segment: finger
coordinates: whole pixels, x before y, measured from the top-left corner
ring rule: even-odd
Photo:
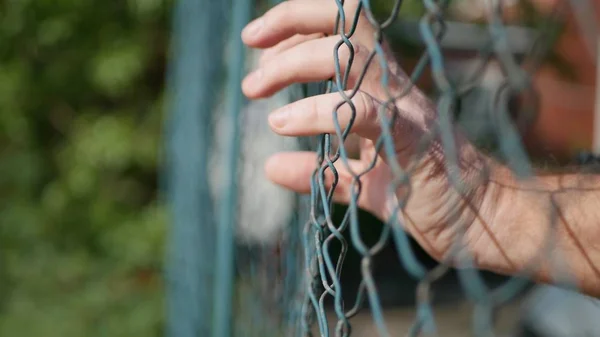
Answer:
[[[318,82],[332,78],[335,74],[335,60],[331,53],[340,40],[338,36],[331,36],[302,43],[283,52],[246,77],[242,83],[242,90],[247,97],[254,99],[268,97],[289,85],[296,83]],[[347,85],[352,86],[356,77],[361,73],[368,60],[368,52],[356,42],[353,46],[354,57]],[[338,55],[341,73],[344,74],[351,54],[350,50],[345,44],[338,48]],[[367,73],[369,77],[377,76],[380,68],[376,66]]]
[[[280,42],[297,34],[305,35],[317,33],[333,34],[335,28],[337,15],[339,11],[336,1],[308,0],[300,1],[286,1],[279,4],[246,26],[242,32],[242,40],[249,46],[257,48],[267,48],[275,45]],[[347,0],[344,5],[346,33],[348,31],[355,17],[358,0]],[[361,28],[354,33],[364,37],[372,36],[372,30],[364,29],[372,26],[365,19],[361,17]]]
[[[286,50],[298,45],[304,42],[317,39],[322,37],[325,35],[320,33],[315,33],[317,34],[303,35],[297,34],[285,40],[270,48],[264,50],[261,54],[259,62],[259,66],[262,66],[271,60],[272,58]]]
[[[307,194],[311,192],[311,180],[317,164],[317,155],[313,152],[282,152],[274,155],[268,159],[265,165],[265,171],[268,178],[275,183],[298,193]],[[349,203],[351,194],[354,189],[353,184],[354,181],[353,176],[343,163],[338,161],[334,166],[338,174],[338,178],[334,193],[334,201],[341,203]],[[334,176],[330,168],[324,171],[325,178],[323,182],[327,193],[328,193],[334,181]],[[355,173],[359,173],[366,168],[364,164],[357,160],[348,160],[348,164],[351,170]]]
[[[349,103],[344,101],[339,93],[324,94],[303,99],[287,105],[273,112],[269,117],[269,124],[276,133],[287,136],[310,136],[325,133],[336,133],[336,119],[342,131],[348,127],[352,120],[352,132],[362,137],[374,140],[379,136],[380,129],[378,123],[376,103],[374,99],[366,93],[360,91],[351,99],[351,103],[354,108],[354,113]],[[345,93],[350,96],[350,91]]]

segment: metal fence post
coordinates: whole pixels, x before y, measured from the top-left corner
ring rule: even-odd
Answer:
[[[236,207],[238,203],[237,170],[240,149],[241,131],[239,120],[240,111],[244,100],[241,90],[241,81],[243,77],[245,58],[245,48],[241,40],[241,32],[243,28],[250,20],[253,0],[233,0],[233,13],[231,29],[229,59],[228,83],[226,89],[226,99],[228,119],[228,123],[231,127],[231,135],[225,156],[226,160],[225,167],[228,171],[223,185],[225,189],[222,194],[219,207],[219,216],[217,224],[217,265],[215,281],[214,304],[213,337],[231,337],[232,317],[232,302],[234,287],[234,263]]]
[[[165,136],[165,149],[166,153],[165,180],[171,219],[166,272],[167,312],[166,335],[173,337],[194,337],[211,335],[210,319],[212,311],[212,285],[215,260],[211,257],[214,253],[214,220],[208,174],[208,164],[210,151],[211,129],[210,122],[221,80],[226,24],[223,14],[227,13],[228,3],[224,1],[202,0],[179,0],[175,4],[171,50],[172,60],[169,64],[167,90],[169,118]]]

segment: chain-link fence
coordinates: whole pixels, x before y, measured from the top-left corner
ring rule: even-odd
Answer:
[[[388,2],[327,0],[338,7],[336,27],[329,36],[340,36],[333,54],[335,73],[329,81],[295,86],[267,100],[242,104],[240,86],[245,64],[256,65],[254,51],[247,58],[238,35],[250,18],[254,1],[234,0],[230,20],[224,20],[230,8],[221,2],[180,0],[175,34],[173,90],[176,96],[169,149],[171,153],[171,192],[175,222],[172,236],[170,330],[171,336],[354,336],[358,315],[372,322],[368,336],[455,336],[437,323],[435,299],[448,285],[440,281],[452,274],[457,283],[453,289],[470,303],[471,326],[457,335],[496,336],[498,312],[528,291],[537,269],[554,250],[558,217],[549,216],[551,229],[533,253],[511,277],[498,275],[492,283],[471,251],[473,217],[465,217],[466,200],[491,179],[483,167],[474,176],[464,177],[465,167],[479,162],[466,163],[455,130],[522,181],[533,179],[542,156],[533,157],[523,138],[540,113],[540,94],[533,76],[550,59],[559,59],[552,52],[568,11],[575,20],[590,54],[595,56],[595,21],[589,17],[591,1],[563,1],[539,12],[534,2],[398,0]],[[266,113],[295,99],[299,91],[305,98],[337,92],[340,101],[330,113],[336,131],[308,139],[283,140],[267,131]],[[265,158],[276,151],[289,150],[315,150],[317,160],[310,182],[310,195],[300,197],[271,185],[259,175]],[[409,132],[405,100],[414,100],[416,83],[434,103],[435,119],[417,138],[408,156],[400,146],[398,132]],[[371,72],[379,73],[375,137],[357,141],[352,129],[357,117],[357,97],[372,89],[361,87]],[[422,230],[435,232],[437,236],[419,233],[420,217],[410,217],[405,211],[412,198],[420,198],[421,207],[434,217],[441,206],[436,198],[458,198],[453,207],[444,210],[445,224]],[[394,292],[414,298],[412,323],[392,328],[385,314]],[[371,198],[378,193],[384,219],[374,219],[360,209],[361,199]],[[403,269],[403,277],[413,281],[409,287],[393,276],[379,277],[373,269]],[[445,240],[436,261],[428,260],[427,239]],[[449,192],[425,193],[428,181],[443,179]],[[228,83],[218,104],[219,69],[227,67]],[[360,55],[356,54],[356,32],[363,28],[372,33],[368,42],[361,41]],[[563,284],[572,282],[566,268],[552,274]],[[417,6],[418,17],[399,18],[407,6]],[[386,183],[373,192],[373,176],[387,175]],[[457,12],[477,17],[478,24],[460,22]],[[427,179],[419,177],[427,161],[436,162]],[[517,7],[525,20],[506,22]],[[225,29],[231,33],[230,46],[221,48]],[[412,72],[406,75],[396,67],[395,57]],[[346,206],[338,204],[334,197],[345,192]],[[402,52],[409,44],[412,56]],[[192,67],[202,61],[201,71]]]

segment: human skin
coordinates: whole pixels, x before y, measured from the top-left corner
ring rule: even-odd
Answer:
[[[584,293],[600,296],[600,273],[596,265],[600,260],[600,226],[595,226],[600,216],[600,202],[596,188],[600,188],[600,179],[594,175],[541,173],[525,181],[517,179],[511,170],[481,152],[456,128],[452,132],[458,155],[458,176],[462,185],[473,187],[463,192],[454,188],[445,168],[446,152],[437,136],[423,154],[417,155],[417,141],[437,127],[439,118],[435,105],[416,86],[403,98],[394,102],[399,112],[392,131],[396,153],[394,159],[375,153],[374,143],[380,135],[379,103],[388,97],[380,83],[383,71],[374,61],[369,68],[360,90],[352,99],[357,115],[351,130],[360,139],[360,159],[350,160],[350,169],[359,173],[369,165],[373,156],[379,156],[376,166],[361,178],[362,185],[359,206],[383,220],[390,219],[396,200],[404,200],[410,185],[410,193],[407,202],[397,214],[408,233],[433,257],[439,260],[447,258],[460,231],[465,253],[469,252],[476,267],[508,275],[520,273],[533,261],[536,265],[532,278],[540,282],[554,282],[554,272],[567,273],[555,265],[557,256],[566,262],[569,274]],[[337,9],[334,1],[304,0],[284,2],[249,24],[242,33],[242,39],[247,46],[265,50],[258,68],[242,81],[242,90],[249,99],[265,98],[291,84],[327,80],[334,75],[332,51],[340,36],[322,37],[334,28]],[[315,96],[291,103],[271,113],[268,123],[275,132],[284,136],[308,136],[335,132],[331,113],[340,101],[340,95],[335,93]],[[290,152],[273,155],[265,165],[266,175],[276,183],[300,193],[309,193],[311,175],[315,167],[316,155],[310,152]],[[373,48],[373,29],[365,18],[361,19],[352,40],[356,50],[354,65],[350,71],[348,88],[353,88],[369,53]],[[334,197],[339,202],[348,204],[352,189],[352,175],[345,165],[338,163],[339,180]],[[389,73],[393,79],[388,87],[393,94],[400,94],[408,78],[388,50]],[[391,167],[394,163],[411,170],[408,184],[398,189],[395,197],[386,193],[393,179]],[[348,124],[349,109],[346,104],[339,111],[339,121],[342,127]],[[352,17],[356,1],[346,1],[347,17]],[[345,64],[348,58],[347,47],[340,49],[341,65]],[[550,247],[545,245],[549,232],[555,233]]]

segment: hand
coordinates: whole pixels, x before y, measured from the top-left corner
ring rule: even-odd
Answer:
[[[398,200],[404,200],[409,192],[411,196],[399,216],[409,233],[434,257],[440,259],[447,253],[454,238],[457,223],[465,224],[467,231],[467,245],[486,245],[480,241],[482,229],[475,221],[475,214],[466,206],[471,205],[476,209],[484,198],[485,184],[475,189],[467,196],[462,195],[451,187],[444,168],[444,152],[438,139],[434,141],[424,155],[415,156],[417,142],[437,124],[437,114],[431,101],[418,88],[412,88],[405,97],[394,102],[399,113],[392,128],[397,158],[387,158],[381,153],[376,153],[374,145],[382,132],[377,108],[389,98],[381,84],[381,75],[388,71],[391,79],[389,88],[394,96],[400,94],[409,81],[384,42],[389,69],[382,70],[376,58],[371,62],[359,91],[351,100],[356,108],[356,117],[351,131],[361,138],[360,159],[349,161],[350,168],[355,174],[364,171],[376,155],[380,156],[375,167],[361,178],[362,184],[359,206],[383,220],[390,218]],[[321,81],[335,77],[333,51],[340,39],[339,35],[324,37],[333,31],[338,10],[334,1],[304,0],[283,2],[247,26],[242,33],[242,39],[249,47],[265,49],[258,69],[247,76],[242,83],[243,94],[252,99],[265,98],[291,84]],[[335,134],[333,112],[342,99],[338,92],[303,99],[283,107],[272,113],[269,118],[270,127],[277,133],[286,136],[310,136],[326,133]],[[266,162],[266,173],[272,181],[298,192],[306,193],[310,192],[310,178],[316,163],[315,153],[279,153]],[[348,88],[353,88],[374,46],[374,29],[363,15],[351,40],[354,46],[355,56],[348,80]],[[460,155],[460,177],[465,180],[472,180],[487,161],[456,132],[456,139]],[[410,190],[404,185],[397,190],[396,197],[390,197],[387,192],[393,178],[390,166],[394,160],[405,169],[414,164],[417,169],[409,177]],[[336,164],[340,179],[334,197],[337,202],[348,203],[351,193],[353,176],[340,160]],[[346,103],[338,111],[339,122],[343,130],[348,124],[351,111]],[[352,23],[358,1],[345,1],[347,28]],[[343,44],[338,51],[343,74],[350,54]],[[388,118],[392,117],[393,109],[388,109]]]

